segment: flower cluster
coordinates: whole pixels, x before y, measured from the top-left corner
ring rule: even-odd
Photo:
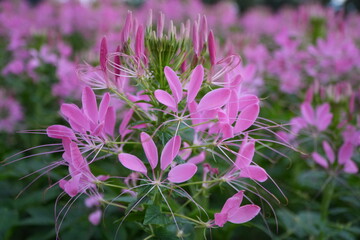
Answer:
[[[247,92],[246,88],[242,86],[242,72],[237,67],[240,62],[240,57],[233,54],[223,57],[219,57],[213,32],[208,30],[206,17],[200,17],[191,24],[181,25],[180,31],[170,22],[168,34],[164,32],[164,15],[160,14],[157,23],[157,29],[153,30],[151,15],[148,26],[139,25],[130,11],[121,32],[121,37],[116,52],[108,52],[107,41],[104,37],[100,48],[99,67],[93,67],[88,65],[82,68],[80,77],[89,87],[85,87],[82,92],[82,107],[72,104],[64,103],[61,107],[61,113],[70,126],[54,125],[47,128],[47,133],[50,138],[61,139],[64,151],[63,158],[58,164],[68,166],[69,174],[59,182],[60,187],[71,197],[83,194],[103,205],[113,205],[128,208],[122,221],[132,212],[146,209],[153,204],[159,204],[159,211],[173,219],[179,233],[183,230],[178,218],[189,220],[194,224],[205,228],[222,227],[225,222],[240,223],[247,222],[259,214],[261,208],[254,203],[239,207],[246,191],[258,195],[251,182],[261,183],[269,178],[265,170],[253,162],[257,140],[252,137],[252,132],[263,129],[262,123],[257,120],[260,109],[260,99],[255,95]],[[236,194],[228,199],[220,213],[215,214],[215,220],[211,220],[209,212],[198,203],[198,197],[209,198],[193,193],[194,187],[200,192],[209,192],[225,182]],[[91,170],[93,165],[101,166],[102,162],[110,161],[115,155],[119,162],[113,167],[121,169],[130,176],[105,174],[96,177]],[[199,209],[199,220],[187,216],[187,203],[178,209],[171,202],[179,200],[177,196],[187,199]],[[98,208],[89,218],[92,223],[99,223],[102,211]],[[112,188],[123,190],[117,197],[110,199],[106,191]],[[125,202],[121,202],[121,196],[130,194],[134,201],[127,207]],[[93,89],[104,92],[99,105]],[[200,218],[201,211],[205,213],[206,219]],[[122,120],[118,126],[118,119]]]

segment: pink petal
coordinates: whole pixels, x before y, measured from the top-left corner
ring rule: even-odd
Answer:
[[[247,222],[251,220],[257,215],[258,215],[261,209],[259,206],[251,204],[249,204],[236,209],[230,212],[228,217],[228,221],[234,223],[238,224]]]
[[[158,163],[158,151],[156,146],[154,142],[151,137],[147,133],[143,132],[140,135],[142,146],[144,150],[146,156],[150,164],[152,169],[156,168],[156,167]]]
[[[252,165],[242,169],[239,175],[239,177],[244,178],[249,178],[253,180],[255,180],[259,182],[263,182],[267,180],[268,178],[268,176],[265,170],[262,167]]]
[[[307,102],[306,102],[301,105],[301,112],[303,117],[307,123],[312,125],[315,124],[315,113],[311,105]]]
[[[144,51],[145,47],[144,46],[144,31],[143,26],[140,25],[137,30],[136,34],[135,43],[135,53],[138,58],[142,58]]]
[[[76,196],[79,192],[80,179],[82,174],[77,174],[77,175],[71,178],[64,186],[64,191],[71,197],[72,197]]]
[[[236,120],[237,115],[238,113],[239,105],[239,101],[237,93],[233,90],[232,89],[230,96],[228,104],[227,103],[226,108],[229,120],[229,124],[233,124]]]
[[[103,122],[98,125],[96,127],[92,132],[93,135],[98,136],[102,136],[104,129],[104,122]]]
[[[61,107],[61,111],[63,115],[73,122],[79,126],[82,126],[83,129],[88,130],[89,130],[89,122],[85,115],[82,112],[76,105],[72,104],[62,104]]]
[[[70,167],[73,167],[75,171],[74,173],[71,172],[72,176],[74,174],[82,173],[86,172],[87,173],[90,171],[88,167],[88,164],[84,158],[83,158],[81,153],[76,143],[72,142],[70,144],[70,150],[71,158]]]
[[[104,121],[107,110],[109,106],[110,100],[110,95],[109,93],[105,93],[102,98],[102,100],[99,107],[99,111],[98,116],[99,122],[100,122]]]
[[[118,156],[118,158],[121,164],[125,167],[133,171],[140,172],[144,174],[148,173],[147,172],[146,166],[144,164],[140,159],[133,155],[125,153],[120,153]]]
[[[121,64],[120,60],[120,56],[121,55],[117,54],[114,57],[114,65],[115,65],[114,69],[115,77],[118,78],[121,73],[120,68]],[[121,53],[120,52],[121,50],[119,45],[116,50],[116,53]]]
[[[156,90],[154,93],[155,97],[158,101],[171,109],[172,111],[177,112],[177,104],[173,97],[168,93],[166,91],[160,90]]]
[[[319,120],[315,124],[319,131],[323,131],[326,130],[331,123],[332,121],[332,116],[333,118],[332,114],[331,114],[324,116]]]
[[[133,109],[130,109],[124,114],[123,119],[120,125],[119,130],[120,135],[123,137],[125,136],[127,128],[128,128],[128,125],[133,115],[134,111]]]
[[[59,139],[69,138],[73,140],[77,140],[77,139],[72,129],[69,128],[65,126],[59,125],[52,125],[47,128],[47,134],[50,138],[54,138]]]
[[[199,43],[199,38],[198,25],[196,21],[195,21],[193,25],[192,32],[192,39],[193,43],[194,51],[197,57],[198,55],[199,57],[199,51],[200,53],[199,48],[200,48]]]
[[[95,226],[99,224],[101,220],[102,212],[99,208],[98,210],[97,210],[89,215],[88,219],[91,224],[95,225]]]
[[[107,44],[106,39],[107,38],[103,37],[101,42],[100,49],[100,65],[103,72],[106,72],[107,66],[106,68],[107,56],[108,51],[107,48]]]
[[[104,127],[105,133],[111,136],[115,135],[114,134],[115,124],[116,120],[115,111],[114,107],[110,106],[112,107],[109,107],[106,113],[104,123]]]
[[[313,154],[312,152],[312,157],[315,162],[321,166],[325,168],[328,168],[329,165],[326,159],[316,152],[314,152]]]
[[[350,158],[349,160],[345,162],[344,166],[344,170],[345,172],[350,174],[354,174],[358,172],[358,168],[354,161],[353,162]]]
[[[329,159],[330,163],[334,163],[335,159],[335,155],[334,152],[331,147],[327,141],[323,141],[322,144],[324,150],[328,159]]]
[[[260,108],[258,104],[255,104],[251,105],[242,110],[238,117],[238,119],[235,125],[235,133],[237,133],[242,132],[250,127],[255,121],[259,114]]]
[[[189,83],[188,88],[187,102],[190,103],[194,101],[201,87],[203,81],[204,75],[204,69],[202,65],[198,65],[192,72]]]
[[[232,196],[233,197],[228,198],[223,207],[221,211],[221,213],[229,213],[232,209],[237,208],[238,208],[243,200],[244,192],[245,191],[239,191],[239,192]]]
[[[224,139],[233,138],[234,136],[234,129],[230,124],[226,123],[227,124],[221,124],[220,129],[221,134],[222,132],[222,139]]]
[[[201,152],[200,154],[191,158],[187,161],[188,163],[197,164],[198,164],[204,161],[205,159],[206,154],[205,152]]]
[[[184,160],[188,159],[192,152],[192,149],[187,147],[191,146],[186,142],[183,142],[183,148],[184,148],[186,149],[180,150],[178,155]]]
[[[181,101],[183,93],[182,88],[182,86],[179,78],[177,75],[170,67],[166,66],[164,69],[164,71],[166,78],[168,82],[176,103],[178,103]]]
[[[181,137],[179,136],[175,136],[169,140],[164,147],[164,148],[161,154],[160,165],[161,165],[161,169],[164,170],[167,168],[177,155],[179,151],[181,143]]]
[[[179,183],[184,182],[192,178],[195,174],[197,170],[197,166],[195,164],[189,163],[184,163],[186,164],[181,164],[171,169],[168,175],[168,180],[171,182],[175,183]]]
[[[203,126],[199,125],[196,124],[200,124],[202,122],[201,118],[201,114],[195,109],[197,109],[197,105],[196,101],[192,101],[194,102],[188,103],[189,113],[190,111],[190,117],[193,125],[196,125],[198,125],[197,126],[194,126],[193,129],[198,132],[202,127]]]
[[[235,166],[239,169],[242,169],[249,166],[251,163],[252,162],[255,151],[255,144],[254,142],[250,142],[241,146],[235,162]]]
[[[350,160],[353,154],[353,147],[352,143],[347,142],[342,145],[339,150],[338,157],[339,164],[343,164]]]
[[[213,32],[211,30],[208,36],[208,48],[209,52],[210,62],[212,66],[215,65],[216,61],[216,46]]]
[[[240,96],[238,100],[239,102],[239,111],[241,111],[248,106],[259,103],[259,100],[257,96],[255,95],[250,94],[247,94]]]
[[[201,99],[197,108],[197,111],[204,111],[211,110],[217,108],[219,108],[226,104],[229,100],[230,96],[230,90],[225,88],[219,88],[221,89],[216,89],[208,93]]]
[[[86,87],[83,89],[82,98],[82,107],[85,114],[88,118],[92,120],[92,122],[96,124],[98,121],[98,113],[96,97],[94,92],[90,87]]]
[[[214,218],[215,218],[214,221],[215,219],[215,224],[219,226],[219,227],[223,227],[226,222],[227,222],[228,218],[228,214],[226,213],[215,213]]]

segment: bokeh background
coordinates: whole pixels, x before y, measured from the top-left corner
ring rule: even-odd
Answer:
[[[0,159],[4,160],[0,169],[0,239],[22,240],[55,239],[55,223],[54,212],[61,210],[67,200],[56,201],[61,189],[53,185],[65,174],[66,168],[49,171],[51,164],[61,157],[56,141],[48,138],[42,131],[52,124],[65,124],[59,113],[60,103],[67,102],[79,103],[81,90],[84,85],[77,76],[79,65],[86,63],[97,66],[100,41],[103,36],[107,37],[110,49],[115,50],[122,25],[129,9],[140,22],[145,22],[150,8],[155,13],[162,11],[177,24],[189,18],[196,19],[199,13],[207,16],[209,24],[224,52],[235,52],[243,57],[243,66],[247,75],[243,77],[247,87],[262,97],[263,101],[261,116],[284,125],[301,114],[300,108],[310,89],[324,87],[326,97],[314,100],[318,105],[329,102],[335,120],[324,135],[314,136],[313,132],[301,132],[299,137],[293,143],[299,150],[285,148],[278,145],[271,146],[284,155],[265,148],[259,151],[266,159],[259,157],[258,161],[264,166],[286,197],[285,199],[274,183],[266,186],[279,200],[269,199],[273,210],[268,206],[264,218],[240,226],[233,224],[212,232],[214,239],[360,239],[360,182],[358,173],[352,174],[331,171],[316,164],[311,156],[315,142],[325,136],[327,140],[333,140],[332,147],[340,147],[345,130],[347,134],[359,132],[360,38],[360,1],[354,0],[310,1],[292,0],[237,0],[233,1],[213,0],[137,0],[129,1],[95,0],[89,1],[1,0],[0,8]],[[99,226],[93,226],[88,220],[89,211],[84,204],[83,199],[78,199],[64,219],[61,228],[61,239],[114,239],[115,212],[108,215]],[[142,239],[141,227],[129,220],[121,230],[120,239]],[[355,133],[353,161],[359,166],[358,137]],[[324,196],[328,193],[329,180],[334,186],[329,204]],[[164,235],[161,239],[171,239],[175,236]],[[351,112],[350,105],[351,100],[355,102]],[[338,124],[346,119],[345,125]]]

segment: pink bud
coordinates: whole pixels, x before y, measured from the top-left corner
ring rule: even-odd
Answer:
[[[212,31],[210,31],[208,38],[208,47],[210,58],[210,62],[212,66],[214,66],[216,62],[216,46],[214,36]]]

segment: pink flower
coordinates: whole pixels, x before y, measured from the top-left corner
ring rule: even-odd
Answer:
[[[339,149],[337,157],[338,164],[342,166],[343,166],[343,171],[350,174],[353,174],[358,172],[358,168],[355,163],[351,158],[353,154],[353,146],[350,142],[345,142]],[[334,164],[335,160],[335,154],[329,143],[325,141],[323,141],[322,145],[327,159],[320,155],[319,153],[315,152],[312,153],[312,157],[315,162],[321,166],[328,169],[330,166]]]
[[[317,107],[316,110],[313,109],[309,102],[306,102],[301,105],[301,109],[302,117],[306,122],[308,125],[315,126],[319,131],[323,131],[326,130],[331,123],[333,116],[333,115],[330,111],[330,106],[327,102]]]
[[[87,161],[83,158],[81,153],[76,143],[72,142],[68,139],[64,139],[63,143],[65,151],[63,157],[66,162],[69,166],[70,180],[63,180],[65,179],[60,180],[59,185],[70,197],[74,197],[79,193],[84,193],[87,189],[92,188],[96,188],[95,182],[100,181],[104,181],[109,177],[101,176],[95,177],[91,172]]]
[[[16,129],[16,125],[23,119],[23,115],[20,104],[13,98],[12,97],[7,95],[1,88],[0,90],[0,131],[4,131],[10,133],[11,133]]]
[[[181,143],[181,139],[180,136],[174,136],[165,145],[160,157],[160,170],[165,171],[175,158],[178,155]],[[168,174],[168,181],[175,183],[179,183],[184,182],[192,178],[195,174],[197,170],[197,166],[192,163],[184,163],[176,166],[171,169]],[[152,170],[156,168],[159,160],[157,147],[151,137],[147,133],[143,132],[141,134],[141,141],[145,154],[150,165]],[[120,153],[118,156],[120,163],[125,167],[133,171],[139,172],[143,174],[147,175],[147,169],[144,163],[140,159],[135,156],[131,154],[124,153]]]
[[[244,193],[244,191],[240,191],[228,199],[227,200],[224,205],[220,213],[215,213],[215,224],[219,226],[219,227],[223,227],[226,222],[229,222],[238,224],[247,222],[253,219],[260,211],[261,210],[259,206],[252,204],[245,205],[240,207],[241,204],[243,199]]]

